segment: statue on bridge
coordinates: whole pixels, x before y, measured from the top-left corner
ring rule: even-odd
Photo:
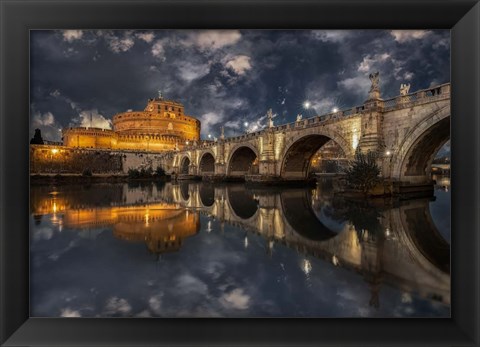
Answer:
[[[374,73],[372,73],[369,75],[369,79],[370,79],[372,84],[369,93],[369,99],[371,100],[380,98],[379,79],[379,73],[378,71]]]
[[[296,122],[300,122],[302,120],[303,116],[301,114],[297,114],[296,121]]]
[[[271,128],[273,127],[273,113],[271,107],[267,112],[266,117],[267,115],[268,123],[268,127]]]
[[[408,84],[401,84],[400,89],[400,95],[403,96],[407,95],[409,93],[410,85],[411,84],[406,85]]]
[[[225,139],[224,130],[224,126],[222,126],[221,129],[221,134],[220,139],[223,140]]]

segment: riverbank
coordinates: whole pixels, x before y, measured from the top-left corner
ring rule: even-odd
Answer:
[[[334,180],[334,195],[345,198],[355,200],[360,200],[382,198],[397,198],[401,200],[405,200],[419,198],[428,198],[434,196],[434,182],[420,183],[412,184],[414,183],[409,183],[386,181],[381,182],[369,190],[366,194],[362,190],[356,189],[348,188],[345,182],[338,180]]]
[[[165,182],[170,181],[171,177],[166,175],[167,176],[140,178],[136,178],[134,179],[125,174],[93,174],[90,176],[86,176],[78,174],[63,173],[65,174],[30,174],[30,182],[33,184],[81,184],[104,183],[114,183],[147,181],[158,182]]]

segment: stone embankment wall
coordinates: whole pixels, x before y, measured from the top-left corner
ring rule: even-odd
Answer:
[[[127,173],[129,169],[138,169],[151,167],[154,171],[159,166],[167,170],[163,163],[162,156],[158,154],[149,154],[140,152],[126,151],[117,151],[94,149],[82,149],[51,145],[30,145],[30,173],[47,174],[45,173],[56,174],[81,174],[85,169],[89,169],[95,174],[104,173],[119,174],[123,174]]]

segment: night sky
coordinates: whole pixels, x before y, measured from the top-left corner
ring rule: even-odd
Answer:
[[[129,110],[143,110],[148,98],[155,97],[160,90],[165,98],[180,101],[185,105],[186,113],[202,120],[202,138],[210,134],[218,137],[223,124],[227,136],[260,129],[266,125],[265,113],[269,108],[273,109],[275,125],[290,122],[300,113],[307,117],[330,112],[335,107],[343,109],[362,104],[366,99],[370,85],[369,72],[379,71],[382,98],[398,96],[400,83],[411,83],[410,92],[450,81],[450,32],[446,30],[363,30],[321,31],[299,30],[227,30],[87,31],[76,30],[56,31],[31,31],[31,135],[35,128],[40,128],[44,139],[60,141],[62,127],[75,126],[88,126],[111,128],[112,115]],[[302,106],[308,100],[312,106],[307,110]],[[249,122],[247,130],[243,122]]]

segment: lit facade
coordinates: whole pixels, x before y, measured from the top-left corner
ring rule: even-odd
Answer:
[[[175,101],[166,100],[161,96],[153,99],[149,99],[147,105],[143,111],[130,111],[117,114],[113,117],[113,130],[107,129],[79,127],[63,129],[63,143],[65,147],[82,148],[93,148],[127,150],[159,152],[183,148],[189,142],[199,141],[200,137],[200,131],[201,125],[200,121],[193,117],[185,115],[183,105]]]

